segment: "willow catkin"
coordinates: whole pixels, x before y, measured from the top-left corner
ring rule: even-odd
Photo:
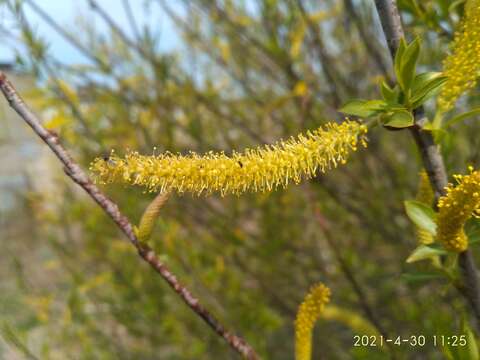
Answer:
[[[330,122],[318,129],[285,141],[255,149],[248,149],[242,153],[234,152],[231,157],[223,153],[210,152],[202,156],[193,152],[186,155],[167,153],[149,156],[130,151],[123,159],[113,154],[108,161],[98,158],[92,163],[90,168],[97,180],[103,183],[117,182],[142,186],[151,191],[167,192],[174,190],[180,193],[189,192],[200,195],[218,192],[222,194],[238,194],[246,192],[261,192],[270,191],[278,187],[285,187],[291,182],[298,183],[303,179],[311,178],[318,172],[323,172],[346,162],[350,153],[357,150],[358,145],[366,146],[366,137],[367,127],[357,122],[347,120],[340,124]]]
[[[330,289],[323,284],[319,283],[311,287],[303,302],[301,304],[298,309],[295,324],[295,360],[310,360],[312,351],[312,334],[314,326],[316,322],[324,310],[325,306],[330,300],[331,293]]]
[[[468,239],[464,231],[464,226],[469,219],[473,216],[477,216],[476,213],[480,207],[480,172],[470,168],[471,173],[468,175],[456,175],[455,178],[459,185],[449,184],[446,190],[446,195],[440,198],[438,204],[439,212],[437,218],[437,239],[447,250],[455,252],[461,252],[467,249],[468,245]]]
[[[477,79],[480,68],[480,0],[467,0],[465,7],[465,14],[459,30],[455,32],[454,39],[452,43],[452,53],[446,57],[443,64],[444,70],[444,75],[448,77],[440,93],[438,100],[439,109],[444,112],[453,108],[457,100],[461,95],[474,87]]]

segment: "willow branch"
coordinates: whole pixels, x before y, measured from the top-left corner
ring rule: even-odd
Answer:
[[[435,193],[436,200],[441,196],[445,194],[445,187],[447,186],[448,180],[443,159],[439,148],[435,143],[431,133],[427,131],[423,131],[422,128],[426,121],[423,108],[419,108],[415,113],[415,127],[409,128],[420,152],[425,170],[426,170]],[[375,4],[385,36],[392,58],[394,58],[399,45],[400,39],[404,37],[404,32],[399,12],[395,0],[375,0]],[[459,265],[463,281],[463,291],[461,291],[473,310],[477,324],[480,328],[480,286],[478,277],[478,273],[471,250],[467,250],[459,254]]]
[[[179,282],[175,275],[162,263],[155,252],[147,245],[138,241],[132,226],[127,217],[122,214],[117,204],[111,200],[95,185],[62,145],[57,134],[44,128],[37,116],[31,111],[4,74],[0,71],[0,89],[9,104],[16,112],[49,147],[63,165],[67,175],[76,183],[107,213],[136,249],[140,257],[150,265],[168,284],[180,297],[190,309],[200,317],[237,352],[247,359],[255,360],[259,357],[245,340],[229,331],[211,314],[189,290]]]

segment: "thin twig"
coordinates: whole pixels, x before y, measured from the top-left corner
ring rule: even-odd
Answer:
[[[330,225],[328,221],[321,213],[318,207],[315,207],[314,211],[314,215],[324,233],[326,240],[336,259],[339,264],[341,269],[357,296],[360,306],[369,320],[376,328],[379,333],[386,338],[389,337],[385,329],[380,322],[378,317],[373,309],[368,302],[366,294],[353,271],[345,259],[332,239],[331,235]]]
[[[415,113],[415,126],[409,129],[420,151],[423,163],[426,170],[435,193],[436,199],[445,194],[445,187],[447,186],[448,180],[443,159],[438,146],[435,143],[431,133],[421,130],[426,121],[423,108],[419,108]],[[375,0],[375,4],[392,58],[394,58],[399,45],[400,39],[404,37],[404,33],[399,12],[395,0]],[[463,290],[461,292],[469,303],[472,309],[476,319],[477,327],[480,327],[480,288],[477,269],[471,252],[469,249],[459,254],[459,264],[463,281]]]
[[[168,284],[195,313],[199,316],[219,335],[225,339],[232,348],[247,359],[258,360],[258,355],[242,338],[228,331],[199,301],[187,288],[180,283],[176,277],[160,260],[154,251],[147,245],[139,242],[129,221],[120,211],[117,204],[111,200],[90,180],[88,176],[72,158],[68,152],[61,144],[57,134],[44,128],[38,118],[28,107],[9,81],[4,73],[0,72],[0,89],[10,105],[17,113],[49,147],[64,166],[65,173],[86,192],[113,220],[121,231],[125,234],[140,255]]]
[[[384,58],[376,45],[376,41],[372,40],[372,35],[368,33],[360,16],[355,8],[355,6],[352,0],[344,0],[344,5],[345,9],[348,14],[352,19],[356,26],[360,37],[366,49],[368,54],[373,60],[382,73],[390,84],[394,82],[393,78],[388,70],[388,66]]]

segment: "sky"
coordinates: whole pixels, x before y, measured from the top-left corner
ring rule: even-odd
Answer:
[[[144,24],[149,24],[155,29],[159,29],[161,35],[160,40],[160,50],[166,51],[174,48],[179,45],[180,41],[174,25],[158,4],[153,1],[147,9],[144,0],[130,0],[130,5],[138,26],[140,30]],[[106,28],[102,22],[89,7],[87,0],[33,0],[39,6],[67,30],[75,29],[75,24],[80,16],[95,24],[97,31],[105,31]],[[81,54],[58,34],[33,11],[27,4],[25,8],[26,17],[42,37],[47,40],[52,55],[66,63],[81,63],[86,61]],[[123,6],[123,0],[97,0],[97,2],[127,33],[132,34]],[[14,51],[0,39],[0,62],[7,62],[14,59]],[[6,23],[7,19],[4,10],[0,9],[0,22]]]

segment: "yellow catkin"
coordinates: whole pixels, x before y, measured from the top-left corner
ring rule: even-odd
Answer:
[[[143,242],[147,241],[150,237],[154,227],[156,219],[157,219],[161,209],[168,199],[170,194],[168,193],[163,193],[157,195],[154,199],[148,206],[144,212],[141,219],[139,225],[137,230],[136,228],[136,235],[139,241]]]
[[[452,46],[452,53],[445,58],[444,63],[444,75],[448,77],[447,81],[442,88],[438,101],[438,105],[441,111],[447,111],[453,108],[457,99],[464,93],[475,86],[478,73],[480,69],[480,0],[468,0],[465,6],[465,14],[459,30],[455,34]]]
[[[295,322],[295,360],[310,360],[312,351],[312,334],[315,323],[324,310],[325,306],[330,300],[331,290],[323,284],[320,283],[313,286],[298,309],[298,310]]]
[[[440,198],[438,204],[439,212],[437,218],[437,239],[448,251],[461,252],[467,249],[468,245],[468,240],[464,230],[465,223],[479,210],[480,204],[480,172],[470,168],[471,173],[468,175],[454,175],[458,185],[449,184],[446,195]]]
[[[429,206],[431,206],[433,202],[434,198],[434,193],[432,188],[426,171],[422,171],[420,174],[420,179],[417,193],[416,200],[421,202]],[[426,245],[433,243],[434,239],[431,233],[417,226],[416,231],[416,236],[419,243]]]
[[[298,183],[304,178],[311,178],[318,172],[324,172],[346,162],[350,152],[356,150],[359,145],[366,146],[366,126],[348,119],[341,124],[329,123],[318,129],[285,141],[255,149],[248,149],[242,153],[233,152],[232,156],[210,152],[202,156],[192,152],[184,156],[170,153],[148,156],[132,152],[121,158],[112,154],[108,160],[99,158],[94,161],[90,168],[100,183],[118,182],[146,187],[150,191],[168,192],[175,189],[178,193],[189,192],[197,194],[208,194],[219,191],[222,195],[229,194],[238,194],[249,191],[261,192],[270,191],[278,187],[285,187],[291,182]]]

